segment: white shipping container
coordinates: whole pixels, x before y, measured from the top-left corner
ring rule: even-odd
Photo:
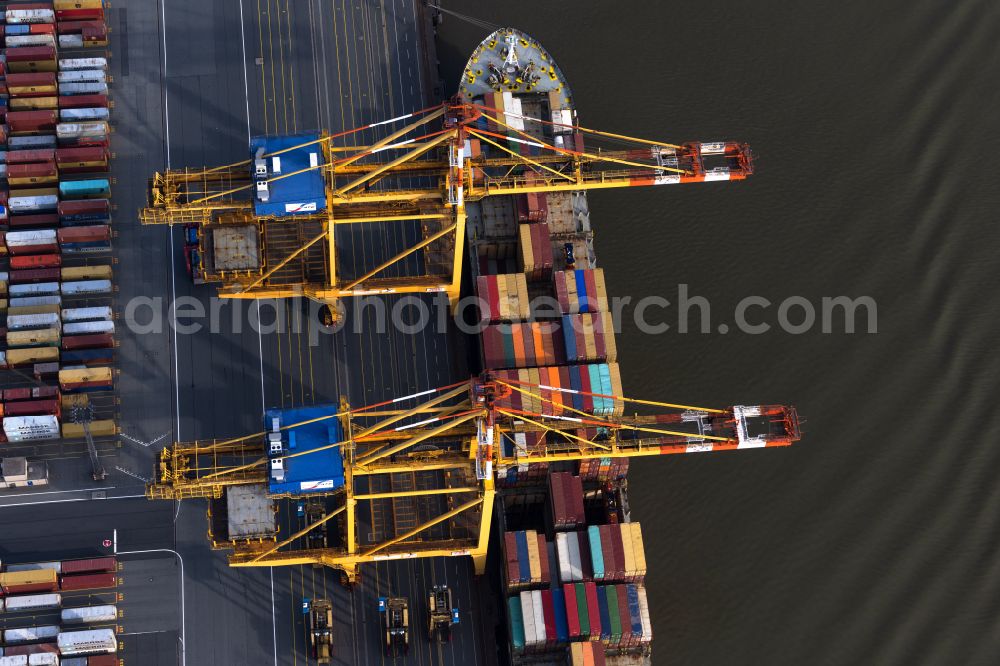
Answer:
[[[23,643],[41,641],[53,638],[57,636],[59,632],[59,626],[48,625],[13,629],[8,629],[4,631],[4,639],[6,643]]]
[[[93,107],[91,108],[61,109],[59,113],[61,122],[66,122],[101,120],[109,120],[109,110],[104,107]]]
[[[566,533],[560,532],[555,534],[556,538],[555,544],[557,556],[560,582],[570,582],[570,578],[571,574],[567,541],[567,537]]]
[[[28,666],[28,656],[20,656],[8,656],[0,657],[0,666]]]
[[[68,658],[63,658],[61,661],[60,666],[88,666],[86,657],[72,657]]]
[[[112,309],[108,306],[102,306],[100,307],[91,307],[62,309],[61,314],[62,320],[65,322],[88,321],[93,320],[112,320]]]
[[[572,581],[582,581],[583,577],[582,562],[578,539],[576,533],[568,533],[567,538],[570,560],[570,573]]]
[[[83,321],[81,322],[74,322],[63,324],[63,333],[67,335],[96,334],[113,333],[115,328],[113,321]]]
[[[59,35],[59,47],[65,49],[83,48],[84,44],[82,34],[70,34],[68,35]]]
[[[639,601],[642,630],[642,637],[641,642],[646,643],[651,642],[652,638],[652,628],[647,596],[646,590],[644,586],[638,585],[637,589]]]
[[[3,417],[3,430],[5,435],[10,442],[20,442],[56,439],[60,437],[59,419],[53,415],[36,416]],[[8,599],[8,608],[10,600]]]
[[[57,642],[61,655],[68,656],[97,653],[113,653],[117,651],[117,639],[113,630],[109,629],[99,629],[97,630],[62,632],[58,634]]]
[[[106,82],[106,74],[104,70],[98,69],[83,69],[81,70],[59,71],[57,75],[57,79],[60,84],[67,83],[92,82],[98,82],[102,83]]]
[[[46,244],[57,240],[57,232],[53,229],[44,229],[42,230],[20,231],[10,231],[6,233],[5,240],[7,247],[29,246]],[[58,204],[58,197],[54,197],[56,201]],[[17,197],[11,199],[13,202]]]
[[[60,290],[60,284],[57,282],[46,282],[42,283],[33,283],[13,285],[9,286],[9,294],[13,300],[15,299],[20,300],[20,297],[37,297],[58,294]]]
[[[56,127],[57,136],[61,139],[65,138],[69,139],[73,138],[88,137],[103,137],[107,135],[109,130],[107,122],[101,121],[93,121],[89,122],[58,123]]]
[[[51,9],[13,9],[7,8],[5,15],[5,19],[7,23],[14,24],[30,24],[34,23],[51,24],[55,23],[55,12]]]
[[[27,35],[11,35],[5,37],[5,45],[8,47],[22,47],[45,46],[50,46],[55,47],[56,43],[55,35],[51,34],[31,34]]]
[[[64,624],[79,624],[97,622],[110,622],[117,619],[117,609],[115,605],[103,605],[97,606],[71,608],[66,608],[61,611],[61,619]]]
[[[53,653],[37,653],[29,656],[28,666],[60,666],[59,656]]]
[[[95,94],[107,94],[108,90],[107,84],[102,82],[72,82],[68,83],[63,83],[59,85],[59,89],[60,95]]]
[[[58,328],[61,322],[58,314],[54,313],[44,313],[42,314],[16,315],[9,315],[7,318],[7,328],[12,331],[19,330],[46,329],[49,328]]]
[[[82,281],[61,282],[61,293],[64,295],[71,295],[95,293],[110,293],[112,288],[110,280],[86,280]]]
[[[4,163],[0,163],[0,177],[5,178],[7,177],[7,165],[4,161]]]
[[[522,591],[520,594],[521,605],[525,634],[525,646],[533,646],[537,643],[534,619],[534,614],[531,591]]]
[[[535,635],[537,643],[541,645],[546,642],[546,634],[544,618],[544,611],[541,592],[539,589],[532,591],[532,604],[534,612]]]
[[[37,594],[8,596],[6,599],[6,610],[8,613],[13,612],[59,608],[61,604],[61,596],[58,592],[49,594]]]
[[[49,295],[47,296],[30,296],[10,299],[8,304],[10,308],[19,307],[25,307],[45,305],[61,305],[61,296],[57,295]]]
[[[61,562],[40,562],[38,563],[16,564],[10,564],[6,566],[4,570],[7,572],[11,572],[34,571],[51,569],[56,571],[57,573],[61,573]]]
[[[58,203],[58,195],[41,195],[43,196],[10,197],[8,201],[8,205],[11,211],[15,213],[48,210],[56,210]],[[16,233],[30,233],[28,232],[13,232]]]
[[[102,57],[93,57],[89,58],[81,58],[59,59],[58,64],[61,71],[75,70],[90,70],[94,69],[107,70],[107,59]]]

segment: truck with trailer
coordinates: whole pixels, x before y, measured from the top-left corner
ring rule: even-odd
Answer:
[[[435,585],[429,595],[429,605],[428,609],[429,623],[429,639],[433,642],[446,643],[451,640],[452,625],[458,624],[459,618],[458,610],[452,606],[452,592],[446,585]]]
[[[409,641],[409,623],[408,600],[402,597],[379,598],[379,610],[381,618],[384,641],[385,656],[392,658],[405,655],[408,651]]]
[[[332,657],[332,629],[333,625],[332,604],[328,599],[321,598],[313,600],[309,604],[309,626],[312,655],[318,664],[330,664]]]

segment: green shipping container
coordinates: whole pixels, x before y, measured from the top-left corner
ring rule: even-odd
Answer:
[[[620,641],[622,632],[618,602],[618,598],[614,585],[603,586],[602,591],[606,596],[611,626],[611,643],[614,644]]]
[[[578,610],[580,625],[580,633],[582,637],[590,637],[590,632],[589,612],[588,610],[585,587],[583,583],[575,583],[574,587]]]
[[[525,645],[525,635],[523,618],[520,600],[519,596],[508,598],[508,606],[511,628],[511,638],[513,646],[516,650],[522,650]]]

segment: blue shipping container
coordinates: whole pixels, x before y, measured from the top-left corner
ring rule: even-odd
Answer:
[[[557,639],[559,643],[566,643],[569,639],[568,621],[566,613],[565,600],[564,592],[561,588],[557,587],[552,590]]]
[[[626,588],[629,614],[630,618],[632,635],[637,637],[642,635],[641,613],[637,588],[634,584],[629,584]]]
[[[611,622],[606,595],[602,587],[598,587],[598,592],[597,596],[599,612],[601,624],[601,640],[610,640],[611,636]]]
[[[595,525],[592,525],[587,527],[587,531],[594,577],[597,580],[603,580],[605,576],[605,570],[603,554],[600,538],[599,527]]]
[[[517,547],[517,553],[520,579],[517,581],[521,583],[526,583],[530,582],[530,566],[527,539],[527,534],[523,531],[517,531],[515,536]]]
[[[87,198],[110,198],[110,182],[106,179],[86,179],[88,180],[68,181],[60,181],[59,188],[60,197],[64,199]]]

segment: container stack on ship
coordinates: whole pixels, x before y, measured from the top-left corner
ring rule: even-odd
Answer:
[[[109,120],[105,9],[101,0],[55,0],[51,2],[2,2],[0,77],[0,353],[2,440],[6,450],[31,456],[37,443],[60,438],[84,439],[84,422],[97,440],[115,435],[113,384],[114,323],[112,312],[112,281]],[[39,485],[48,481],[44,462],[27,462],[9,474],[6,457],[0,486]]]
[[[630,519],[624,485],[629,459],[604,458],[572,464],[537,464],[497,469],[502,578],[512,663],[591,665],[649,664],[652,635],[644,582],[646,564],[641,526]],[[606,397],[623,395],[603,270],[597,265],[585,192],[557,192],[486,198],[468,205],[469,261],[486,326],[481,335],[482,365],[501,379],[528,385],[568,389],[575,393],[535,389],[535,396],[515,392],[502,403],[511,408],[553,414],[563,407],[601,416],[620,415],[623,404]],[[503,125],[481,118],[478,128],[511,137],[508,147],[528,156],[540,154],[518,131],[563,149],[584,151],[583,137],[573,129],[577,117],[569,87],[551,56],[533,39],[517,30],[501,29],[485,39],[470,57],[459,89],[462,98],[487,107]],[[504,447],[530,449],[541,445],[550,433],[522,433],[503,443]],[[466,147],[471,156],[505,157],[496,147],[473,138]],[[597,429],[581,428],[575,433],[589,440],[601,437]]]

